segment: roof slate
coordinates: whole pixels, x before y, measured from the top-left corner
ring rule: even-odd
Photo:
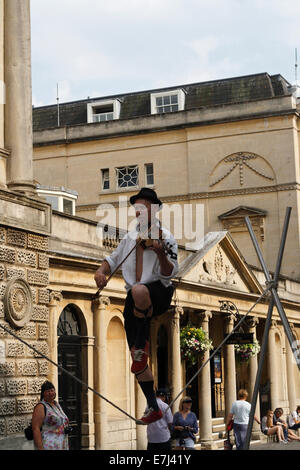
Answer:
[[[120,119],[128,119],[150,115],[151,114],[150,101],[151,93],[156,93],[178,89],[182,89],[186,92],[185,106],[185,110],[189,110],[197,108],[210,107],[218,105],[248,102],[249,101],[266,99],[290,94],[289,88],[291,85],[280,75],[275,75],[271,76],[266,73],[252,75],[232,78],[177,86],[173,87],[103,97],[83,100],[60,104],[60,126],[70,126],[87,123],[87,104],[95,101],[111,99],[119,99],[121,102],[121,108]],[[37,131],[45,129],[58,127],[58,117],[57,106],[57,104],[33,108],[33,130]]]

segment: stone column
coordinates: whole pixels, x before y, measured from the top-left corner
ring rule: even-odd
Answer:
[[[33,143],[32,120],[32,95],[31,72],[31,43],[30,20],[30,0],[4,0],[4,38],[5,64],[4,69],[6,92],[5,121],[5,148],[9,150],[11,154],[8,160],[8,167],[7,184],[10,189],[22,192],[29,195],[35,195],[35,186],[33,183],[33,168],[32,163]]]
[[[201,444],[201,448],[208,449],[212,449],[216,447],[213,445],[212,432],[212,424],[211,401],[211,388],[210,365],[208,362],[207,364],[202,370],[199,375],[199,394],[200,398],[199,415],[200,439]],[[212,316],[212,313],[209,311],[204,311],[200,316],[202,324],[201,325],[202,329],[209,335],[209,320]],[[203,361],[204,363],[209,358],[210,352],[206,351],[204,354]]]
[[[95,450],[95,437],[94,414],[94,394],[90,392],[87,388],[83,387],[82,414],[83,419],[82,426],[82,450]],[[81,337],[83,373],[82,378],[83,382],[93,388],[94,384],[94,370],[93,366],[94,360],[93,356],[95,341],[95,337]]]
[[[106,397],[107,395],[107,376],[108,372],[107,367],[107,362],[106,333],[107,325],[105,315],[107,307],[110,305],[110,298],[102,296],[94,300],[92,305],[94,316],[95,355],[94,382],[94,388],[102,395]],[[107,428],[107,402],[96,395],[94,395],[95,434],[95,450],[104,450],[105,448]]]
[[[225,345],[224,349],[225,375],[224,385],[225,393],[225,419],[226,419],[231,409],[232,404],[236,399],[236,375],[235,356],[234,345]],[[225,332],[227,336],[232,330],[234,326],[234,321],[235,317],[232,315],[225,315]]]
[[[276,359],[276,350],[275,331],[277,324],[276,320],[272,320],[269,332],[268,345],[268,365],[270,381],[271,408],[273,411],[278,405],[278,379],[277,381],[278,365]]]
[[[249,395],[248,400],[251,403],[253,394],[257,374],[258,364],[258,360],[257,356],[250,358],[249,363],[249,389],[248,391]],[[249,329],[249,333],[253,333],[253,339],[256,340],[256,327],[260,320],[256,317],[252,317],[248,319],[247,324]],[[260,439],[261,433],[260,429],[260,425],[254,420],[252,430],[252,439]],[[255,411],[255,415],[260,419],[260,406],[259,395],[258,393]]]
[[[181,363],[180,340],[180,316],[184,312],[182,307],[175,307],[175,313],[173,316],[171,324],[171,331],[172,353],[172,362],[171,377],[172,395],[172,399],[174,399],[182,389],[182,370]],[[174,413],[178,406],[178,400],[173,406],[172,412]]]
[[[288,393],[289,407],[291,411],[296,409],[297,405],[296,399],[295,378],[295,359],[289,343],[286,337],[286,358],[287,380],[287,385]],[[290,323],[290,326],[292,330],[294,329],[294,325]],[[295,338],[297,337],[294,331],[293,332]]]
[[[51,359],[56,363],[58,362],[58,346],[57,325],[59,317],[62,311],[62,307],[61,303],[63,299],[63,297],[60,291],[50,291],[49,316],[49,347]],[[56,367],[49,362],[49,379],[55,386],[58,391],[58,371]]]

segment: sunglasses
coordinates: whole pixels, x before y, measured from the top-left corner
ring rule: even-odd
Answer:
[[[192,403],[192,400],[185,400],[181,403]]]

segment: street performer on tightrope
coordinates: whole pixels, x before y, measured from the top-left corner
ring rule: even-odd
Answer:
[[[177,251],[177,244],[172,234],[167,230],[161,227],[159,221],[156,217],[156,213],[160,210],[162,203],[158,198],[156,192],[149,188],[142,188],[139,193],[130,198],[130,203],[134,206],[137,220],[136,229],[126,234],[115,251],[110,256],[106,257],[101,266],[96,272],[94,278],[99,289],[105,288],[108,277],[132,249],[134,249],[122,265],[122,272],[126,285],[127,295],[123,314],[125,331],[132,359],[131,373],[134,373],[145,396],[148,404],[145,414],[140,421],[147,425],[160,419],[162,415],[157,403],[152,372],[148,364],[150,327],[151,317],[163,314],[169,308],[174,291],[171,280],[178,272]]]

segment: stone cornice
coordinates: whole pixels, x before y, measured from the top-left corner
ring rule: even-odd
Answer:
[[[209,199],[223,197],[227,197],[239,195],[255,194],[275,192],[283,191],[300,190],[300,183],[293,182],[282,184],[258,187],[253,187],[237,189],[232,189],[216,191],[190,193],[186,194],[163,197],[160,198],[163,202],[168,203],[177,202],[181,202],[200,199]],[[96,209],[100,203],[92,203],[85,205],[80,205],[76,206],[77,211],[87,211]],[[118,207],[119,202],[109,202],[113,207]],[[128,204],[129,207],[129,201]]]

